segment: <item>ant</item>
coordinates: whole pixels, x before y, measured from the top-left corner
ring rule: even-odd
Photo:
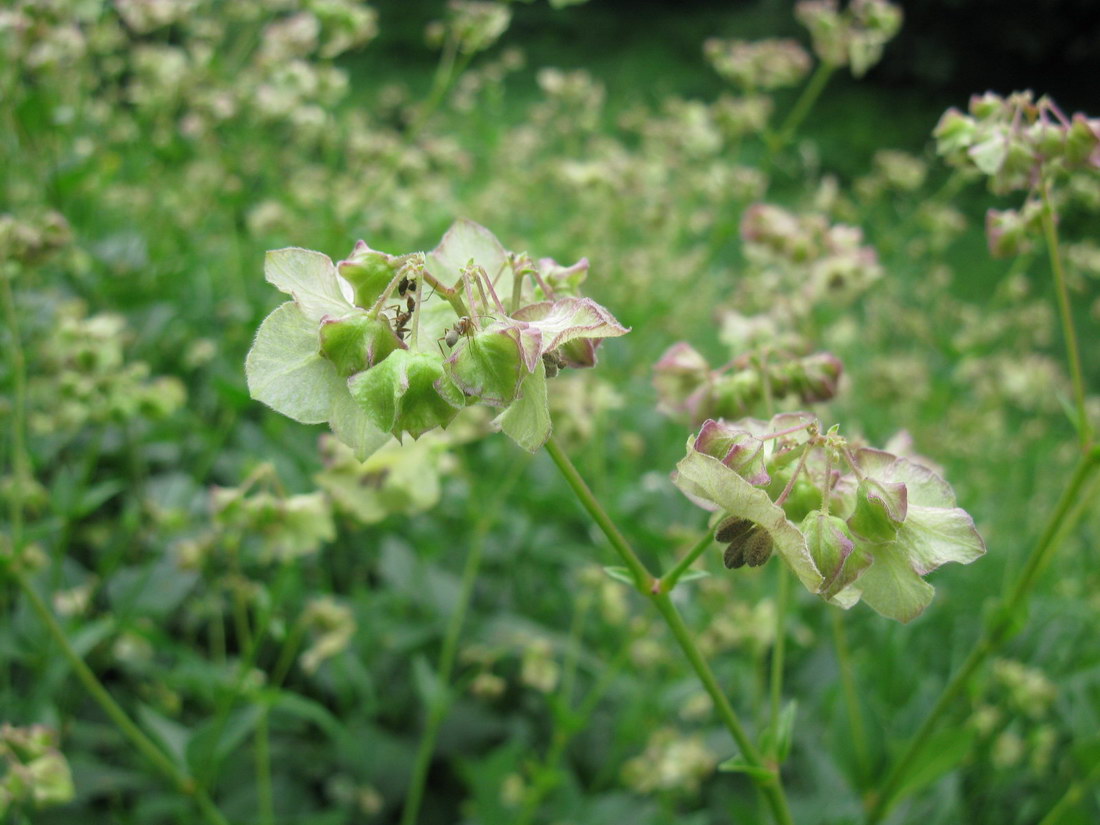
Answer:
[[[474,329],[473,323],[469,317],[463,315],[452,328],[448,329],[445,335],[441,340],[444,340],[448,348],[453,348],[461,337],[468,336]]]
[[[398,292],[401,297],[405,297],[407,293],[416,291],[416,278],[410,278],[406,275],[404,275],[398,285]]]
[[[396,313],[396,325],[395,333],[399,340],[403,341],[405,336],[408,332],[407,324],[413,315],[411,308],[407,312],[399,310]]]

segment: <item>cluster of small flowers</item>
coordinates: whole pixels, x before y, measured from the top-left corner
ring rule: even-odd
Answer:
[[[689,797],[697,794],[703,781],[713,773],[719,761],[717,756],[707,745],[700,734],[686,735],[672,728],[663,727],[656,730],[650,735],[644,752],[626,762],[622,770],[624,783],[637,792],[643,794],[666,792]]]
[[[302,654],[300,661],[303,671],[309,674],[315,673],[323,662],[341,653],[349,647],[357,629],[357,625],[351,608],[331,596],[322,596],[309,601],[306,605],[299,619],[302,627],[311,639],[311,644]]]
[[[438,48],[450,42],[460,53],[469,55],[490,49],[511,24],[511,9],[504,3],[491,0],[451,0],[448,4],[448,17],[444,20],[430,23],[426,32],[426,39],[429,45]]]
[[[825,64],[835,67],[848,65],[854,77],[861,77],[881,59],[884,46],[898,33],[902,23],[902,10],[886,0],[852,0],[844,11],[840,11],[836,0],[803,0],[796,5],[795,16],[811,33],[814,52]]]
[[[992,92],[970,98],[969,115],[953,108],[945,112],[934,131],[938,151],[948,163],[959,168],[975,170],[990,178],[990,187],[995,193],[1006,194],[1015,190],[1033,190],[1040,185],[1043,177],[1057,171],[1100,168],[1100,120],[1078,113],[1068,118],[1049,97],[1043,96],[1036,100],[1030,90],[1003,97]]]
[[[54,305],[52,321],[38,330],[39,336],[32,345],[32,374],[27,386],[30,405],[28,420],[32,433],[70,436],[86,425],[125,421],[141,417],[155,420],[165,418],[182,406],[186,398],[186,388],[178,378],[167,376],[150,378],[150,367],[146,362],[128,360],[125,355],[128,333],[125,318],[108,312],[87,317],[84,303],[72,301]]]
[[[764,356],[757,352],[745,353],[714,370],[702,355],[685,342],[679,342],[668,349],[655,365],[653,383],[658,395],[658,409],[665,414],[696,427],[709,418],[743,419],[769,398],[774,402],[796,399],[804,405],[828,400],[835,396],[843,368],[840,360],[826,351],[803,356],[773,351]]]
[[[537,450],[551,435],[547,382],[565,367],[593,367],[599,342],[628,332],[603,307],[578,294],[589,264],[583,259],[570,267],[507,252],[489,231],[467,220],[454,224],[434,251],[397,257],[373,250],[362,241],[338,267],[323,254],[294,248],[269,252],[265,271],[268,281],[294,298],[276,309],[262,324],[245,365],[252,396],[301,423],[329,422],[335,433],[362,461],[394,437],[419,436],[450,424],[464,407],[477,404],[503,409],[494,423],[527,450]]]
[[[714,70],[723,78],[746,92],[769,91],[796,85],[805,77],[811,66],[810,55],[793,39],[763,39],[755,41],[729,40],[710,38],[703,43],[704,54]]]
[[[716,514],[716,540],[725,545],[724,558],[727,567],[762,566],[777,552],[809,591],[846,609],[862,599],[883,616],[906,622],[921,614],[935,591],[922,577],[946,562],[970,563],[986,551],[969,515],[956,506],[952,488],[928,467],[886,452],[850,444],[833,429],[823,434],[817,419],[805,413],[787,413],[766,422],[748,418],[734,423],[708,420],[688,442],[686,457],[679,463],[673,481],[690,500]]]
[[[11,816],[17,821],[28,815],[30,811],[66,804],[74,798],[75,790],[68,762],[58,748],[58,738],[56,732],[44,726],[17,727],[5,722],[0,728],[0,765],[3,769],[0,778],[0,818]]]
[[[989,762],[998,770],[1012,770],[1025,761],[1035,777],[1043,777],[1052,771],[1059,738],[1057,730],[1049,719],[1053,702],[1057,695],[1056,685],[1041,671],[1013,660],[1000,659],[993,663],[993,695],[988,702],[976,707],[967,724],[989,751]]]
[[[780,284],[789,288],[787,303],[795,314],[803,314],[824,301],[846,304],[858,297],[883,275],[874,247],[863,244],[863,232],[859,227],[843,224],[830,224],[824,216],[816,213],[797,215],[772,204],[758,203],[746,210],[741,221],[741,235],[744,242],[744,253],[772,294],[779,292],[774,287]]]

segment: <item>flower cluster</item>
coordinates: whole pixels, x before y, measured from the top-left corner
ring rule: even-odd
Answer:
[[[0,780],[0,818],[12,814],[17,821],[22,818],[18,812],[66,804],[74,798],[75,790],[68,762],[58,749],[56,732],[40,725],[22,728],[5,723],[0,729],[0,765],[4,766]]]
[[[794,398],[805,404],[829,400],[835,395],[843,367],[839,359],[827,352],[779,357],[774,352],[766,359],[753,352],[741,354],[720,368],[713,369],[702,355],[685,342],[679,342],[668,349],[655,365],[653,382],[658,395],[659,409],[667,415],[698,425],[710,418],[738,419],[748,414],[767,398],[777,399]]]
[[[395,256],[376,251],[360,240],[350,257],[336,265],[322,253],[294,248],[268,252],[265,271],[268,281],[293,298],[273,311],[262,324],[245,364],[252,397],[301,423],[327,423],[362,461],[394,437],[419,436],[450,424],[462,408],[479,403],[502,410],[494,423],[527,450],[538,450],[551,434],[546,382],[564,368],[594,366],[599,341],[628,332],[606,309],[578,293],[589,267],[585,258],[568,268],[546,258],[535,262],[526,255],[507,252],[489,231],[469,221],[458,221],[432,252]]]
[[[710,64],[721,77],[745,91],[770,90],[794,86],[804,78],[810,67],[810,57],[795,40],[767,39],[755,41],[727,40],[711,38],[704,42],[704,54]]]
[[[970,563],[986,551],[969,514],[957,507],[951,487],[932,470],[910,460],[879,450],[851,445],[833,429],[823,434],[817,419],[807,413],[787,413],[766,421],[747,419],[734,423],[710,420],[688,441],[686,457],[678,464],[673,481],[695,504],[716,513],[716,539],[727,545],[723,557],[728,567],[760,566],[777,553],[810,592],[847,609],[862,599],[883,616],[906,622],[921,614],[935,591],[922,577],[946,562]]]
[[[902,19],[902,9],[884,0],[853,0],[843,12],[839,10],[837,0],[804,0],[796,6],[795,16],[810,32],[815,53],[826,64],[837,67],[848,65],[854,77],[861,77],[881,59],[883,48],[900,30]]]

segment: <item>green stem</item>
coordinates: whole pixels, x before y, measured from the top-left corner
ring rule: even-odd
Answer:
[[[1048,182],[1044,180],[1040,188],[1042,196],[1043,208],[1041,214],[1041,220],[1056,288],[1057,299],[1074,393],[1079,436],[1083,448],[1088,449],[1092,440],[1092,433],[1085,406],[1085,390],[1077,338],[1067,291],[1065,273],[1062,263],[1055,219],[1055,211],[1050,198]]]
[[[772,779],[756,779],[768,802],[778,825],[794,825],[777,770],[766,763],[745,730],[683,620],[667,593],[661,592],[660,580],[654,579],[593,494],[569,459],[554,441],[550,439],[545,448],[580,502],[618,553],[632,574],[639,592],[648,596],[667,624],[703,686],[711,698],[720,718],[735,740],[746,763],[755,768],[772,771]]]
[[[663,575],[654,585],[659,592],[671,593],[679,580],[691,566],[715,541],[712,533],[708,531],[680,560],[671,570]]]
[[[870,763],[865,733],[855,680],[854,670],[844,627],[843,616],[840,610],[832,609],[830,613],[833,639],[849,723],[851,737],[856,758],[858,775],[861,781],[866,778]]]
[[[638,591],[644,594],[656,594],[659,590],[659,583],[647,569],[592,492],[571,461],[554,440],[550,439],[546,444],[545,448],[581,504],[604,534],[631,573]]]
[[[229,825],[227,821],[203,789],[195,784],[126,714],[71,645],[64,630],[33,586],[16,564],[9,567],[7,571],[23,593],[59,648],[75,674],[88,692],[121,732],[133,745],[139,753],[171,781],[181,793],[193,797],[204,818],[213,825]]]
[[[756,780],[772,811],[775,821],[781,825],[793,825],[777,767],[767,763],[748,735],[720,686],[711,668],[696,645],[686,624],[667,594],[655,594],[650,598],[665,620],[704,688],[710,696],[721,720],[733,737],[745,762],[753,767],[767,769],[773,771],[771,780]]]
[[[777,134],[769,140],[769,155],[774,156],[786,146],[809,113],[826,86],[829,79],[837,67],[823,60],[817,67]]]
[[[1086,509],[1084,501],[1079,501],[1081,491],[1100,462],[1100,447],[1093,447],[1078,463],[1068,484],[1010,593],[998,608],[963,664],[946,686],[899,759],[894,763],[878,791],[870,801],[866,825],[874,825],[882,820],[889,811],[903,781],[942,717],[986,658],[1008,639],[1016,622],[1016,614],[1024,603],[1038,573],[1061,543],[1061,539]]]
[[[775,633],[770,678],[770,722],[774,731],[778,722],[781,706],[786,633],[785,627],[790,598],[790,582],[786,567],[780,563],[778,567],[778,578]]]

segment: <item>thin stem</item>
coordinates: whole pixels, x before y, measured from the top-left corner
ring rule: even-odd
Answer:
[[[720,718],[735,740],[746,763],[753,767],[772,771],[770,779],[755,779],[769,804],[778,825],[793,825],[778,771],[766,763],[745,730],[683,620],[667,593],[660,592],[659,581],[652,577],[560,447],[552,439],[545,444],[547,451],[582,505],[600,528],[632,573],[638,592],[648,596],[669,627],[700,681],[712,700]]]
[[[830,609],[833,640],[847,713],[851,737],[856,758],[858,774],[861,780],[866,777],[870,762],[867,748],[866,735],[861,713],[850,650],[847,642],[842,613],[836,609]]]
[[[704,688],[710,696],[722,722],[729,731],[740,749],[744,761],[753,767],[773,770],[772,780],[757,780],[777,822],[781,825],[794,825],[790,813],[777,769],[767,763],[748,735],[720,686],[713,672],[694,641],[689,630],[668,594],[655,594],[650,598],[665,620]]]
[[[1082,490],[1100,463],[1100,447],[1093,447],[1078,463],[1068,484],[1008,597],[1003,601],[965,661],[946,686],[899,759],[894,763],[877,793],[869,801],[867,825],[874,825],[882,820],[889,811],[904,779],[943,715],[962,691],[973,674],[989,655],[1009,638],[1019,609],[1023,605],[1040,569],[1061,543],[1061,539],[1086,509],[1078,499]]]
[[[769,142],[769,154],[774,156],[787,145],[820,96],[836,68],[833,64],[822,61],[818,65],[779,131]]]
[[[1082,447],[1087,449],[1092,442],[1092,433],[1085,406],[1085,390],[1077,338],[1067,291],[1065,273],[1062,263],[1055,219],[1055,210],[1050,198],[1048,182],[1044,180],[1040,188],[1043,206],[1041,220],[1056,288],[1057,299],[1067,354],[1068,363],[1074,392],[1078,429]]]
[[[32,608],[47,629],[75,674],[88,692],[121,732],[133,745],[139,753],[171,781],[181,793],[193,797],[204,817],[212,825],[229,825],[227,821],[202,788],[198,786],[133,722],[71,645],[64,630],[33,586],[16,564],[9,567],[7,572],[14,580],[29,602]]]
[[[436,670],[439,685],[448,685],[453,671],[460,637],[466,613],[471,602],[489,529],[499,513],[499,505],[485,514],[477,525],[464,563],[458,600],[448,622]],[[415,825],[423,798],[428,774],[439,730],[450,705],[446,698],[440,697],[429,705],[424,730],[419,743],[400,821],[402,825]],[[514,463],[511,471],[497,491],[495,501],[503,501],[511,487],[516,483],[526,468],[527,461]]]
[[[712,546],[715,540],[712,532],[708,531],[680,560],[671,570],[663,575],[654,585],[658,592],[671,593],[682,576],[691,566],[708,548]]]
[[[782,696],[782,689],[786,634],[785,627],[790,598],[790,581],[786,567],[780,563],[778,567],[778,582],[776,608],[775,637],[771,662],[770,681],[770,723],[774,732],[779,718]]]
[[[545,448],[581,504],[604,534],[632,575],[637,590],[644,594],[652,594],[656,592],[657,582],[642,562],[609,516],[570,460],[552,438],[546,442]]]

